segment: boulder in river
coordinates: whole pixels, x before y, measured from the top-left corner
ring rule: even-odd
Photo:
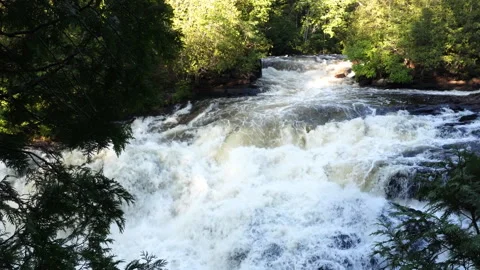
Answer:
[[[472,115],[468,115],[462,116],[459,120],[459,122],[464,123],[468,123],[472,121],[477,119],[478,117],[478,115],[476,114],[470,114]]]
[[[352,71],[353,70],[349,67],[344,67],[337,69],[335,72],[334,78],[335,77],[336,78],[346,78]]]
[[[412,198],[415,194],[418,188],[418,184],[414,183],[414,174],[409,172],[400,171],[390,176],[385,188],[386,199],[393,199],[397,198],[404,199]]]
[[[338,233],[340,234],[333,236],[334,247],[339,249],[341,250],[345,250],[353,248],[357,246],[361,241],[359,237],[357,235],[353,234],[348,234]]]
[[[374,80],[372,83],[373,86],[382,87],[386,87],[390,82],[386,79],[381,78],[383,79]]]

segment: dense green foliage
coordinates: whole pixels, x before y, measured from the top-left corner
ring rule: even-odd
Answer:
[[[342,42],[347,32],[351,16],[355,6],[355,1],[351,0],[325,0],[321,1],[307,0],[296,1],[292,0],[278,0],[273,2],[269,14],[268,21],[262,25],[262,29],[272,46],[270,53],[274,55],[291,54],[301,54],[336,53],[341,52],[343,46]]]
[[[343,41],[345,38],[352,13],[356,5],[356,1],[350,0],[327,0],[319,1],[305,0],[303,1],[298,1],[297,8],[305,14],[302,19],[301,31],[300,32],[302,36],[301,43],[296,46],[300,52],[312,54],[325,53],[338,53],[342,51]]]
[[[174,26],[183,34],[182,41],[184,46],[179,59],[179,70],[188,74],[198,76],[208,72],[215,72],[220,73],[234,68],[244,71],[251,70],[253,66],[263,54],[267,47],[267,43],[264,37],[258,31],[255,26],[265,18],[264,9],[268,8],[270,1],[227,0],[213,1],[184,0],[180,1],[168,0],[174,9]],[[249,8],[249,12],[244,11]]]
[[[436,1],[424,0],[417,1],[399,0],[384,1],[380,0],[374,0],[363,3],[356,8],[347,40],[345,51],[349,58],[357,62],[354,68],[357,75],[369,78],[387,78],[391,81],[401,83],[409,82],[415,78],[422,79],[428,76],[448,76],[459,79],[466,79],[477,75],[480,70],[478,63],[480,56],[477,49],[480,45],[480,2],[473,0],[440,0]]]
[[[14,170],[0,181],[0,269],[117,269],[118,262],[108,249],[110,226],[114,223],[123,231],[124,221],[121,205],[132,203],[134,198],[114,180],[86,167],[65,164],[61,156],[61,150],[77,148],[89,155],[112,144],[117,153],[122,149],[131,135],[128,123],[120,122],[132,114],[155,103],[160,103],[163,93],[156,83],[161,69],[175,57],[180,44],[178,33],[171,29],[172,9],[161,0],[108,0],[98,1],[88,0],[38,1],[0,1],[0,159]],[[164,263],[146,255],[143,261],[131,262],[129,269],[160,269]]]
[[[354,63],[354,70],[359,78],[381,79],[386,78],[395,83],[407,83],[415,79],[438,76],[466,79],[479,75],[480,47],[480,2],[475,0],[376,0],[366,1],[344,0],[28,0],[0,1],[0,160],[12,169],[11,174],[0,180],[0,269],[116,269],[119,262],[108,249],[110,226],[115,223],[122,231],[124,224],[122,205],[132,203],[135,199],[114,180],[85,166],[64,164],[62,150],[80,149],[88,156],[111,145],[117,152],[121,151],[131,136],[128,119],[151,108],[191,97],[192,79],[225,73],[247,73],[255,69],[259,58],[267,55],[337,53],[343,50]],[[439,258],[447,257],[439,267],[478,268],[480,199],[478,156],[465,155],[458,162],[447,164],[445,173],[424,183],[420,196],[430,204],[424,212],[396,205],[392,214],[398,221],[381,220],[383,228],[379,233],[387,236],[387,241],[377,244],[377,253],[385,259],[387,268],[412,269],[438,262]],[[129,263],[127,269],[162,269],[166,262],[144,253],[143,258]]]
[[[0,13],[1,28],[0,37],[0,74],[1,114],[4,122],[1,128],[14,135],[35,136],[47,136],[63,143],[69,147],[80,147],[90,150],[104,147],[112,141],[118,151],[122,147],[129,135],[124,126],[113,121],[123,118],[144,107],[150,102],[159,100],[158,95],[162,93],[154,83],[153,77],[159,66],[165,61],[173,58],[179,44],[176,33],[168,27],[171,17],[171,9],[162,2],[156,3],[153,9],[154,1],[56,1],[54,5],[48,1],[25,1],[9,1],[3,5],[4,12]],[[130,14],[133,9],[137,14]]]
[[[182,39],[184,47],[181,54],[177,68],[177,72],[193,75],[198,77],[211,72],[218,73],[234,70],[241,72],[247,72],[253,70],[259,59],[269,53],[275,55],[295,53],[307,53],[314,54],[322,52],[341,52],[341,41],[345,37],[350,16],[355,6],[354,1],[350,0],[326,0],[322,1],[306,0],[299,1],[293,0],[207,0],[203,1],[193,0],[168,0],[175,12],[174,27],[183,34]]]
[[[422,184],[418,197],[428,202],[425,208],[421,210],[417,210],[396,204],[389,216],[381,219],[380,224],[382,228],[377,234],[385,236],[386,240],[377,244],[375,252],[385,260],[384,269],[480,269],[480,165],[480,157],[470,153],[461,153],[455,162],[451,161],[442,165],[444,169],[432,177],[432,173],[421,174],[419,179]]]
[[[112,255],[108,254],[109,249],[103,246],[111,241],[105,237],[109,234],[110,223],[116,223],[122,231],[124,223],[123,213],[120,207],[122,202],[129,203],[133,202],[133,198],[116,182],[103,176],[100,172],[93,172],[85,167],[73,166],[66,166],[60,162],[44,162],[33,157],[40,167],[33,172],[27,174],[27,182],[34,191],[26,196],[21,196],[8,185],[8,178],[2,180],[1,194],[2,204],[0,209],[2,220],[7,224],[14,227],[14,231],[8,230],[2,231],[0,248],[2,252],[0,256],[0,265],[2,269],[74,269],[82,264],[84,268],[93,269],[114,269],[116,264]]]
[[[2,224],[0,233],[1,267],[11,269],[115,269],[118,263],[108,249],[110,224],[115,223],[122,230],[124,223],[121,204],[134,202],[132,196],[116,182],[85,166],[73,166],[63,163],[61,152],[66,149],[80,149],[88,156],[110,145],[119,153],[131,135],[126,119],[153,106],[165,104],[165,100],[177,101],[190,96],[189,78],[211,73],[251,71],[258,63],[258,59],[271,51],[317,52],[325,48],[316,48],[318,43],[325,47],[326,33],[332,38],[337,28],[344,30],[343,24],[327,16],[327,9],[343,11],[344,5],[335,8],[329,1],[248,0],[168,1],[171,6],[161,0],[87,0],[37,1],[18,0],[0,2],[0,160],[13,170],[0,183],[0,217]],[[161,268],[164,262],[145,255],[142,261],[133,262],[128,266],[132,269]],[[178,89],[174,95],[167,87]],[[288,21],[281,17],[288,13]],[[281,35],[288,35],[289,43]]]

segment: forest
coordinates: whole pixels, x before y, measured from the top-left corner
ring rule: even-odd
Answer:
[[[62,151],[80,149],[88,161],[102,149],[112,147],[119,155],[132,136],[130,124],[134,116],[144,115],[193,98],[202,89],[233,81],[248,82],[256,79],[260,59],[267,56],[313,54],[344,54],[352,61],[357,81],[366,86],[382,79],[395,86],[428,85],[432,88],[443,88],[445,82],[454,81],[471,88],[479,87],[480,59],[480,2],[475,0],[137,0],[0,0],[0,159],[9,169],[9,174],[0,180],[0,269],[118,269],[124,262],[109,250],[111,224],[123,230],[125,221],[122,205],[135,203],[135,198],[116,181],[87,166],[66,164],[62,157]],[[413,269],[421,264],[426,268],[446,252],[449,257],[438,269],[480,269],[480,173],[478,156],[463,153],[455,164],[446,162],[442,175],[434,175],[435,181],[427,181],[417,196],[431,204],[430,211],[423,212],[396,205],[394,215],[402,221],[399,225],[382,221],[379,233],[388,236],[390,241],[377,244],[374,254],[386,259],[386,269]],[[126,269],[164,269],[166,261],[145,253],[140,259],[129,263]],[[16,187],[19,180],[32,187],[30,194],[22,194]],[[467,225],[456,222],[452,217],[464,215],[469,221]],[[409,248],[421,241],[428,243],[424,249]],[[431,180],[432,175],[418,177]],[[446,184],[441,180],[446,178],[452,179]],[[444,213],[440,218],[434,213]]]

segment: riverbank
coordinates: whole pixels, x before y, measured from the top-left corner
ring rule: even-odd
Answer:
[[[263,59],[254,71],[246,72],[231,71],[220,74],[205,74],[190,84],[191,94],[180,100],[168,102],[166,106],[162,105],[134,116],[137,117],[169,114],[177,109],[179,105],[185,106],[189,100],[193,102],[215,98],[224,98],[248,96],[254,96],[264,91],[256,82],[262,77],[262,72],[271,67],[279,71],[296,71],[302,73],[319,68],[328,63],[329,67],[325,69],[325,79],[330,79],[334,81],[354,84],[354,79],[362,88],[389,89],[410,89],[432,91],[445,91],[454,90],[471,92],[480,88],[480,79],[475,78],[465,81],[456,80],[446,77],[430,77],[424,76],[423,80],[417,80],[409,84],[399,84],[389,83],[386,79],[374,80],[357,79],[352,71],[351,65],[343,55],[306,55],[302,56],[292,56],[270,57]],[[468,98],[462,96],[438,95],[414,95],[409,105],[401,105],[410,111],[410,107],[420,104],[428,104],[434,107],[441,104],[446,104],[454,110],[468,109],[474,111],[480,111],[480,94],[470,94]],[[429,107],[424,107],[419,110],[431,113]],[[415,113],[421,113],[417,108],[411,110]]]
[[[312,55],[282,56],[270,57],[263,59],[257,70],[243,74],[239,74],[234,72],[207,76],[201,79],[194,86],[194,94],[201,99],[208,98],[229,97],[246,96],[255,95],[261,92],[255,82],[262,76],[262,68],[272,67],[278,70],[295,70],[305,72],[315,66],[327,63],[329,61],[333,61],[349,63],[344,55],[336,54],[329,55]],[[411,89],[441,91],[455,90],[464,91],[474,91],[480,89],[480,78],[475,77],[462,80],[458,79],[453,76],[443,75],[428,75],[418,76],[410,83],[393,83],[383,78],[379,79],[357,78],[353,72],[351,64],[338,66],[334,69],[329,71],[331,79],[340,79],[351,80],[352,78],[362,87],[372,87],[382,89]],[[310,61],[309,65],[305,65],[305,61]]]
[[[480,78],[472,78],[465,80],[459,80],[451,77],[445,76],[431,76],[421,79],[417,79],[410,83],[401,84],[397,83],[392,83],[385,79],[371,80],[373,79],[361,79],[358,81],[359,85],[364,86],[371,86],[381,88],[394,88],[409,89],[432,90],[440,91],[447,90],[474,91],[480,89]]]

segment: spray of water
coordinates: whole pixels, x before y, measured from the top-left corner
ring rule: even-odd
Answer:
[[[473,112],[440,108],[437,114],[413,115],[392,105],[388,93],[407,97],[420,91],[359,89],[350,78],[337,79],[333,76],[338,69],[348,68],[349,63],[336,57],[297,59],[268,59],[264,61],[263,77],[259,83],[263,92],[258,96],[229,99],[223,98],[190,104],[167,116],[138,119],[132,125],[135,137],[119,157],[112,151],[103,151],[89,166],[104,169],[105,174],[116,179],[136,196],[137,203],[126,209],[127,225],[124,233],[114,232],[113,252],[126,260],[135,259],[142,249],[168,260],[170,269],[374,269],[376,261],[371,259],[372,243],[378,240],[370,234],[376,230],[376,220],[388,204],[387,197],[402,197],[402,188],[390,191],[392,177],[402,175],[400,186],[408,186],[409,175],[426,164],[440,158],[445,149],[453,145],[467,145],[478,139],[475,131],[480,125],[479,120],[461,124],[458,119]],[[65,153],[66,162],[79,163],[85,161],[78,152]],[[464,95],[464,92],[428,92],[429,95]]]

